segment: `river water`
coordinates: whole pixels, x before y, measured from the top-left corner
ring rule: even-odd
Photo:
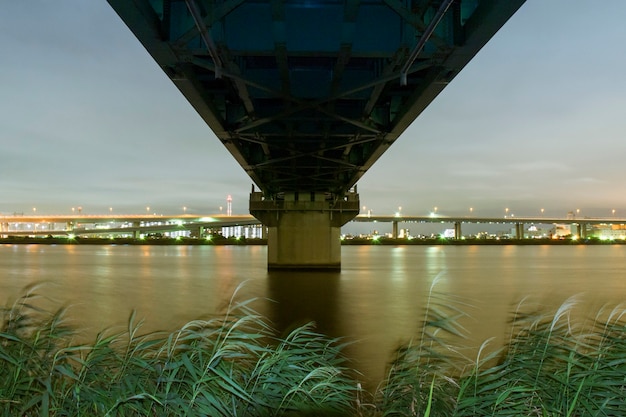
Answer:
[[[239,300],[259,298],[254,307],[282,332],[314,320],[319,331],[334,337],[344,337],[353,342],[345,351],[353,367],[361,371],[366,384],[374,384],[382,379],[395,347],[416,335],[430,288],[452,300],[460,301],[470,317],[463,322],[470,335],[463,346],[475,347],[491,336],[499,343],[507,334],[507,321],[518,302],[525,297],[548,307],[555,307],[571,296],[579,295],[583,314],[592,314],[605,304],[615,305],[626,300],[626,245],[576,246],[343,246],[342,251],[342,271],[337,273],[295,272],[267,272],[265,246],[169,246],[43,245],[0,245],[0,303],[12,302],[29,283],[44,283],[39,292],[53,299],[58,306],[70,305],[69,314],[87,341],[104,328],[122,329],[133,309],[144,320],[143,331],[172,330],[191,320],[224,311],[235,291]]]

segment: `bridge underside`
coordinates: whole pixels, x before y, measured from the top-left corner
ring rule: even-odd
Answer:
[[[260,189],[264,200],[273,201],[277,208],[296,195],[320,195],[331,212],[372,165],[524,2],[519,0],[227,0],[107,0]]]

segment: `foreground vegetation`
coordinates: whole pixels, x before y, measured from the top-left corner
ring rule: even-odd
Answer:
[[[342,340],[329,338],[316,332],[312,325],[303,326],[282,338],[244,302],[232,301],[229,311],[217,318],[193,321],[170,333],[140,333],[141,325],[131,313],[127,330],[119,333],[103,332],[90,344],[75,344],[76,333],[66,322],[63,309],[50,313],[40,309],[35,286],[2,311],[0,326],[0,416],[318,416],[338,415],[359,416],[619,416],[626,412],[626,328],[623,309],[601,310],[593,320],[573,320],[576,303],[570,299],[554,312],[530,311],[521,305],[512,315],[510,337],[502,349],[490,349],[486,341],[473,359],[464,357],[457,343],[465,336],[460,323],[465,313],[448,299],[431,293],[420,332],[413,340],[397,349],[385,379],[373,393],[362,390],[356,373],[345,366]]]

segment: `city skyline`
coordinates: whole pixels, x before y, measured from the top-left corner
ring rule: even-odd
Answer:
[[[379,215],[400,211],[412,215],[425,214],[437,208],[438,213],[454,215],[470,211],[492,215],[505,214],[505,210],[525,217],[543,210],[548,216],[578,209],[594,217],[626,212],[626,196],[622,194],[623,134],[626,123],[626,57],[614,46],[626,42],[626,29],[620,19],[626,15],[626,4],[619,0],[604,1],[601,8],[591,0],[573,3],[562,0],[547,2],[529,0],[522,7],[357,184],[362,206]],[[228,194],[233,196],[233,213],[246,214],[251,180],[156,64],[105,1],[87,2],[71,0],[58,4],[43,0],[8,2],[0,6],[0,45],[6,57],[0,65],[0,124],[3,128],[0,139],[0,212],[68,213],[79,206],[86,213],[141,213],[148,207],[159,213],[217,213],[226,210]]]

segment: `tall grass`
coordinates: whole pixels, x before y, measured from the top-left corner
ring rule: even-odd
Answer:
[[[395,351],[386,376],[374,393],[364,392],[354,378],[355,372],[345,366],[342,350],[344,341],[320,335],[310,323],[280,338],[265,320],[250,308],[252,301],[237,302],[234,298],[225,314],[204,320],[194,320],[172,332],[141,333],[142,323],[131,313],[125,331],[103,331],[91,343],[77,344],[75,330],[68,325],[63,308],[50,312],[42,309],[37,287],[31,287],[23,296],[3,309],[0,316],[0,416],[325,416],[329,415],[386,416],[618,416],[626,414],[626,310],[621,307],[603,309],[591,320],[574,319],[578,301],[572,298],[553,311],[532,308],[523,302],[512,311],[509,340],[501,347],[491,347],[487,340],[469,358],[464,355],[465,330],[460,324],[467,308],[456,300],[431,291],[416,336]]]
[[[439,294],[434,291],[437,279],[432,284],[422,320],[416,337],[397,349],[389,368],[387,376],[375,394],[376,408],[384,416],[423,416],[450,415],[454,412],[455,404],[449,399],[454,397],[457,386],[453,377],[459,374],[461,353],[452,342],[465,338],[465,330],[458,322],[467,315],[459,306],[458,300],[454,302],[450,297]]]
[[[626,327],[623,318],[624,309],[615,309],[607,316],[600,313],[594,320],[581,322],[572,320],[572,313],[577,304],[576,299],[569,299],[550,315],[543,312],[521,313],[519,309],[512,319],[512,331],[510,341],[498,355],[498,363],[494,366],[484,366],[485,361],[477,361],[472,371],[462,379],[456,415],[491,415],[495,416],[526,415],[549,416],[620,416],[626,414]]]
[[[579,304],[574,297],[566,301],[553,312],[528,310],[521,304],[512,315],[510,338],[504,347],[490,350],[488,340],[478,348],[476,358],[470,361],[457,354],[459,349],[449,344],[437,334],[444,332],[462,338],[462,334],[454,324],[458,316],[442,316],[436,308],[428,313],[419,345],[411,343],[402,348],[390,367],[390,373],[377,394],[379,415],[391,416],[626,416],[626,333],[625,310],[620,307],[607,311],[602,310],[593,320],[574,321],[573,312]]]
[[[91,344],[72,344],[74,333],[65,323],[63,309],[51,314],[37,307],[37,294],[29,290],[24,296],[3,311],[0,331],[0,416],[274,416],[347,414],[353,407],[355,386],[344,368],[339,341],[317,334],[310,324],[296,329],[285,339],[277,339],[269,326],[249,308],[250,301],[232,304],[224,316],[206,320],[196,320],[171,333],[140,333],[141,322],[137,322],[133,313],[130,317],[127,330],[119,333],[99,334]]]

